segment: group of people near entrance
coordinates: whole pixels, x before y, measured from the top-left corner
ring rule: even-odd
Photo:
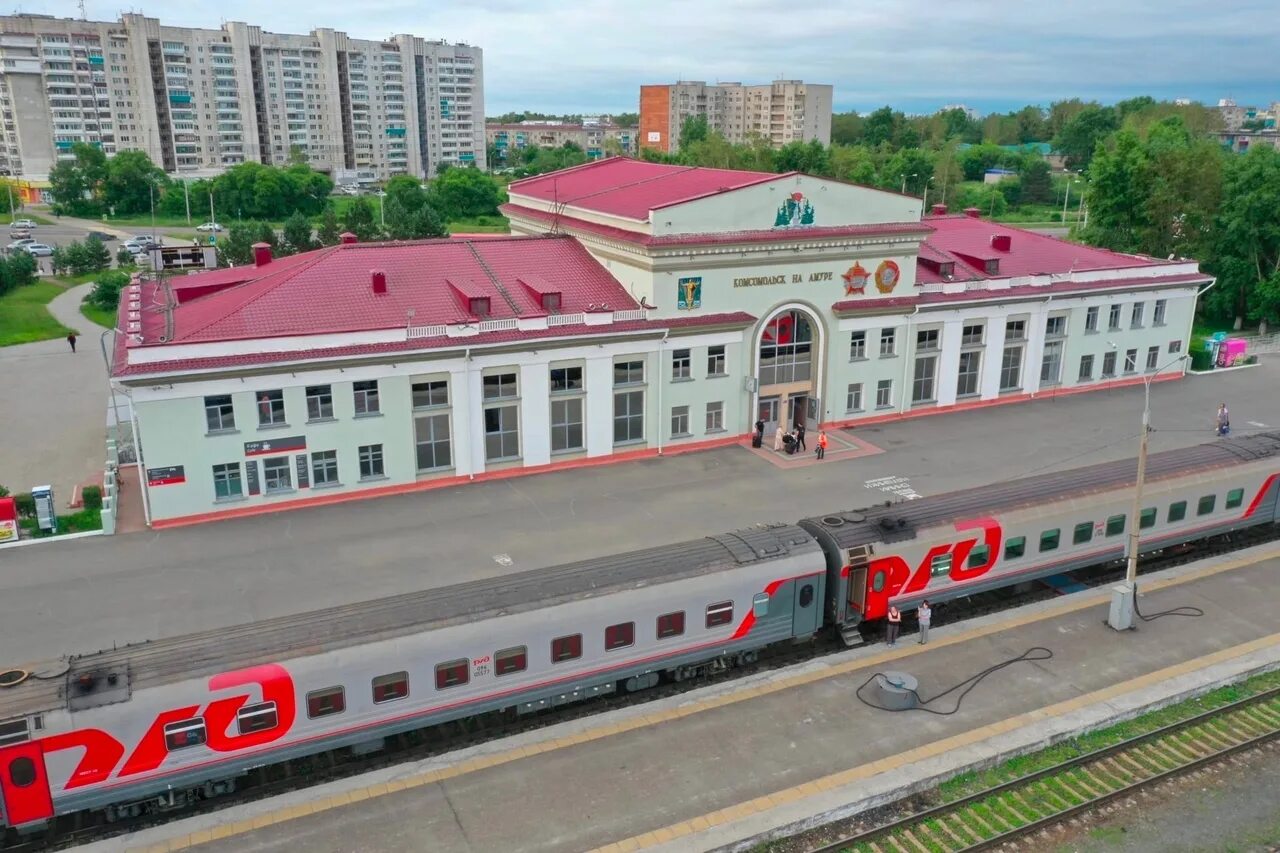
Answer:
[[[773,448],[775,452],[785,452],[790,455],[807,450],[806,443],[806,426],[799,421],[791,432],[787,432],[780,423],[776,429]],[[815,449],[816,459],[823,459],[828,445],[828,439],[825,431],[820,430],[818,436]],[[762,442],[765,425],[764,420],[758,420],[755,425],[757,433],[756,447]]]

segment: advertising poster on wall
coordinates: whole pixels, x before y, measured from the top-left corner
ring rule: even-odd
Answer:
[[[0,544],[16,541],[19,537],[16,503],[15,499],[11,497],[2,497],[0,501]]]

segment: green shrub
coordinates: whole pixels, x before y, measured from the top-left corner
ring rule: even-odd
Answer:
[[[102,506],[102,491],[101,487],[94,485],[84,487],[82,494],[82,499],[84,510],[100,510]]]
[[[71,533],[98,530],[102,528],[101,513],[99,509],[85,509],[69,515],[58,516],[58,533]]]
[[[133,268],[136,264],[134,257],[127,247],[122,245],[116,252],[116,261],[120,268]]]
[[[11,494],[8,489],[2,485],[0,485],[0,498],[7,497]]]
[[[120,293],[130,280],[129,274],[120,270],[108,270],[99,274],[92,291],[87,298],[90,303],[103,310],[114,311],[118,306]]]
[[[36,514],[36,507],[34,497],[29,493],[20,493],[14,496],[18,515],[22,518],[34,518]]]

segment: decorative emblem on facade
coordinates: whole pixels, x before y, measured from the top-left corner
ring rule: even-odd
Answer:
[[[845,295],[865,294],[865,288],[868,282],[869,274],[866,269],[862,267],[860,263],[856,263],[846,272],[841,275],[845,283]]]
[[[700,308],[701,302],[701,291],[702,281],[701,277],[683,277],[678,280],[677,306],[679,310],[690,310]]]
[[[803,193],[797,191],[792,193],[779,207],[776,213],[774,228],[814,225],[815,212],[811,203],[804,197]]]
[[[875,274],[875,281],[877,289],[882,293],[889,293],[895,288],[900,279],[900,269],[896,262],[889,260],[884,260],[878,267]]]

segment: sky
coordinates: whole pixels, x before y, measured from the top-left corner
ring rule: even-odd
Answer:
[[[1065,0],[807,0],[386,0],[175,0],[129,7],[119,0],[84,0],[89,19],[116,20],[122,8],[157,17],[165,24],[216,28],[225,20],[250,22],[274,32],[305,32],[317,27],[332,27],[358,38],[379,39],[397,32],[463,42],[483,48],[486,114],[523,110],[551,113],[636,112],[640,85],[680,79],[760,83],[781,77],[834,85],[835,110],[866,112],[886,104],[908,112],[931,112],[945,104],[962,103],[986,113],[1073,97],[1110,102],[1142,93],[1164,98],[1187,97],[1215,105],[1222,96],[1258,106],[1280,100],[1280,19],[1275,0]],[[78,16],[77,0],[18,0],[10,8],[65,17]]]

